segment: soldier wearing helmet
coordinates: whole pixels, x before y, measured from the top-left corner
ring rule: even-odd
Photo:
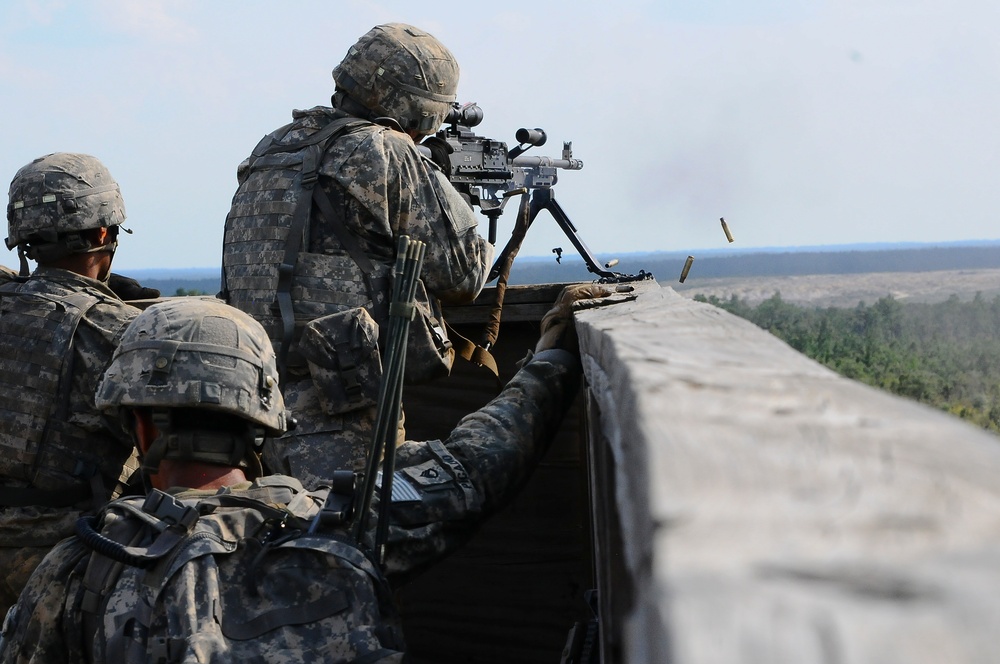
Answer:
[[[571,312],[574,301],[606,296],[610,288],[587,284],[567,288],[541,325],[542,336],[534,353],[495,400],[463,419],[445,441],[407,442],[399,446],[383,565],[371,549],[379,515],[378,495],[373,498],[368,530],[358,543],[352,529],[360,499],[354,472],[338,473],[330,486],[307,492],[295,478],[277,475],[256,478],[256,450],[286,427],[284,404],[275,384],[277,368],[267,334],[251,317],[212,299],[179,298],[151,305],[132,322],[96,394],[99,405],[129,422],[155,488],[147,497],[120,498],[80,524],[77,537],[63,542],[39,565],[4,627],[0,661],[67,661],[70,652],[91,662],[268,661],[402,662],[404,646],[391,594],[392,586],[462,545],[482,520],[508,502],[543,454],[574,397],[581,375],[573,344]]]
[[[0,289],[0,571],[0,611],[7,612],[33,568],[51,546],[71,533],[77,517],[108,500],[129,463],[133,449],[129,436],[115,423],[108,422],[94,404],[94,390],[120,337],[138,310],[122,301],[107,284],[119,228],[126,216],[120,189],[106,167],[93,156],[58,152],[36,159],[16,172],[9,189],[7,247],[21,255],[21,275],[8,277]],[[38,268],[28,276],[28,258],[38,261]]]
[[[419,152],[415,142],[437,130],[455,99],[460,71],[454,56],[435,37],[413,26],[396,23],[376,26],[359,39],[332,73],[336,86],[331,106],[293,112],[293,121],[265,137],[238,169],[239,184],[226,222],[223,253],[223,297],[228,303],[248,313],[264,325],[277,350],[283,392],[300,424],[295,431],[267,446],[265,465],[314,485],[340,464],[361,466],[374,412],[372,407],[330,412],[314,384],[298,344],[304,327],[312,321],[356,307],[366,307],[376,323],[384,323],[397,239],[402,233],[427,244],[417,299],[422,315],[413,328],[424,331],[425,342],[411,341],[407,355],[407,381],[413,385],[447,373],[455,353],[440,314],[440,304],[468,303],[483,289],[493,257],[493,247],[479,235],[475,214],[438,168]],[[319,446],[333,431],[339,432],[337,451]]]

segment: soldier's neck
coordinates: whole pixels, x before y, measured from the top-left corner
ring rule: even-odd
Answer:
[[[155,489],[165,490],[176,487],[181,487],[202,490],[211,490],[247,482],[247,477],[241,469],[189,461],[176,462],[172,460],[165,459],[160,462],[157,473],[151,476],[151,482]]]
[[[45,266],[67,270],[86,277],[100,281],[104,281],[109,276],[111,265],[111,254],[106,252],[90,253],[73,254],[45,263]]]

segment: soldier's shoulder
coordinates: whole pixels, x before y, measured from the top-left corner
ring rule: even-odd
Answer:
[[[335,143],[329,152],[334,161],[361,160],[367,162],[369,167],[376,163],[421,162],[422,158],[416,146],[408,135],[387,127],[375,124],[357,127]]]
[[[306,109],[294,109],[292,112],[292,118],[293,122],[297,122],[323,125],[332,120],[336,115],[336,110],[330,107],[324,106],[316,106]]]

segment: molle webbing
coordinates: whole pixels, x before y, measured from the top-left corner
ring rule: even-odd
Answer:
[[[316,186],[318,169],[327,145],[341,133],[367,122],[342,116],[304,139],[292,142],[284,141],[293,124],[287,126],[264,138],[251,155],[248,174],[235,195],[226,224],[223,267],[225,292],[229,303],[248,313],[261,323],[275,345],[282,378],[288,365],[303,364],[295,348],[303,326],[314,318],[359,306],[372,306],[369,284],[370,279],[387,279],[387,267],[375,267],[372,276],[360,269],[350,254],[330,255],[309,253],[310,218],[315,194],[322,196],[322,187]]]
[[[100,299],[98,295],[67,290],[46,283],[49,292],[36,292],[37,284],[29,283],[12,284],[0,289],[0,335],[5,340],[0,346],[0,456],[0,474],[12,489],[21,486],[34,489],[16,500],[0,494],[0,504],[45,504],[59,506],[74,504],[87,497],[80,488],[104,491],[99,482],[102,470],[111,478],[119,472],[105,467],[117,443],[101,435],[85,431],[67,421],[73,381],[74,335],[81,319]],[[36,492],[50,490],[55,494],[47,497]]]

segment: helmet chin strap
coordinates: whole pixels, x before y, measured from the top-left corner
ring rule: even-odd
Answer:
[[[198,462],[225,467],[239,468],[256,477],[264,474],[257,454],[258,440],[262,440],[264,433],[254,426],[240,432],[230,431],[179,430],[174,426],[171,408],[155,408],[151,415],[157,434],[141,459],[143,473],[156,474],[161,461],[165,459],[190,462]]]
[[[30,271],[26,254],[23,246],[19,245],[18,247],[19,267],[19,276],[26,277],[30,275]]]
[[[75,254],[108,253],[113,257],[118,247],[117,232],[117,226],[108,227],[108,240],[98,246],[83,237],[82,232],[74,232],[61,235],[54,241],[37,244],[19,245],[18,249],[20,260],[20,276],[29,276],[27,258],[43,263],[48,263]],[[104,281],[110,273],[110,264],[109,262],[108,274],[98,279]]]

